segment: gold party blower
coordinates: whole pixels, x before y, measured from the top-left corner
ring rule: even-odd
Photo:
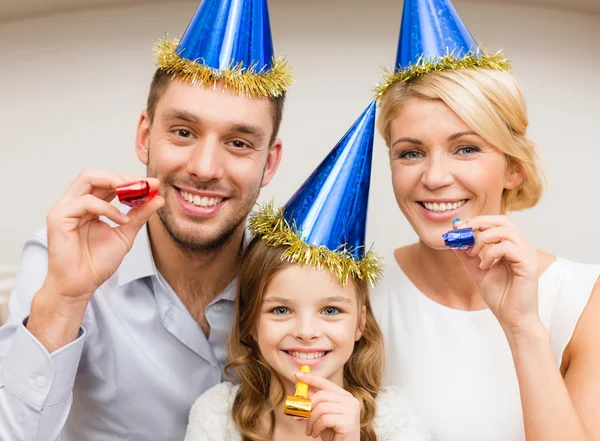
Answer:
[[[311,401],[308,397],[308,385],[298,380],[294,396],[287,396],[284,407],[284,414],[298,417],[309,418],[311,410]],[[299,371],[305,373],[310,373],[310,367],[306,365],[303,365]]]

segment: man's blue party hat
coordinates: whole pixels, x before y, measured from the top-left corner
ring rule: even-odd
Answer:
[[[166,71],[195,84],[210,85],[222,80],[227,87],[233,87],[239,95],[276,97],[281,96],[293,82],[285,60],[274,58],[267,0],[203,0],[179,42],[168,37],[163,38],[157,45],[157,66]]]

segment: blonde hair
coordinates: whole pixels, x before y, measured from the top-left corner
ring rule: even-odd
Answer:
[[[405,104],[412,98],[418,98],[442,101],[453,111],[473,130],[506,155],[508,166],[523,172],[524,179],[515,189],[504,189],[502,197],[502,211],[519,210],[536,206],[542,195],[546,176],[540,166],[536,145],[527,136],[528,121],[525,102],[521,91],[514,77],[509,73],[501,71],[484,69],[466,69],[437,72],[392,85],[382,98],[380,114],[378,120],[378,129],[389,149],[391,143],[390,124],[399,114]]]
[[[231,362],[226,368],[226,372],[235,374],[241,383],[233,404],[232,415],[244,441],[267,441],[272,438],[275,418],[274,408],[284,400],[283,391],[273,404],[270,399],[271,380],[278,381],[283,386],[279,377],[262,357],[257,342],[250,336],[256,328],[260,315],[264,294],[270,282],[279,271],[294,264],[281,259],[285,246],[273,247],[266,245],[258,238],[254,238],[248,247],[238,277],[239,284],[235,317],[229,342],[229,350]],[[360,401],[361,441],[376,441],[377,439],[372,423],[376,414],[376,406],[375,399],[381,387],[383,371],[384,356],[383,337],[370,306],[367,282],[361,281],[351,278],[356,290],[359,307],[366,306],[366,320],[362,336],[355,344],[352,355],[345,365],[343,373],[345,389]],[[265,431],[265,426],[261,424],[266,416],[270,417],[270,422]]]

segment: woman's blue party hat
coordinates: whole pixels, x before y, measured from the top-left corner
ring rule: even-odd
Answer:
[[[385,71],[384,80],[376,89],[377,96],[381,97],[390,86],[398,82],[403,82],[415,77],[438,71],[462,69],[484,68],[499,70],[509,70],[510,64],[500,52],[490,55],[481,50],[471,35],[453,6],[450,0],[405,0],[395,68],[393,72]]]

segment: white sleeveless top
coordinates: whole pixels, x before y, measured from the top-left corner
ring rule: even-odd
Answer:
[[[400,386],[415,404],[432,432],[434,441],[524,441],[525,437],[518,384],[511,353],[505,336],[497,320],[490,310],[466,311],[451,309],[435,302],[418,290],[401,270],[392,254],[384,255],[386,274],[371,293],[373,308],[385,338],[387,361],[386,384]],[[578,320],[587,303],[593,287],[600,274],[600,266],[577,263],[559,258],[546,269],[539,281],[539,307],[541,320],[550,333],[556,362],[560,366],[564,349],[570,340]]]
[[[239,386],[228,382],[223,382],[208,390],[196,400],[190,412],[185,441],[241,441],[241,436],[232,417],[232,408]],[[376,400],[377,408],[376,416],[373,422],[378,441],[431,441],[430,433],[422,426],[422,420],[417,414],[403,391],[396,387],[389,387],[377,396]]]

